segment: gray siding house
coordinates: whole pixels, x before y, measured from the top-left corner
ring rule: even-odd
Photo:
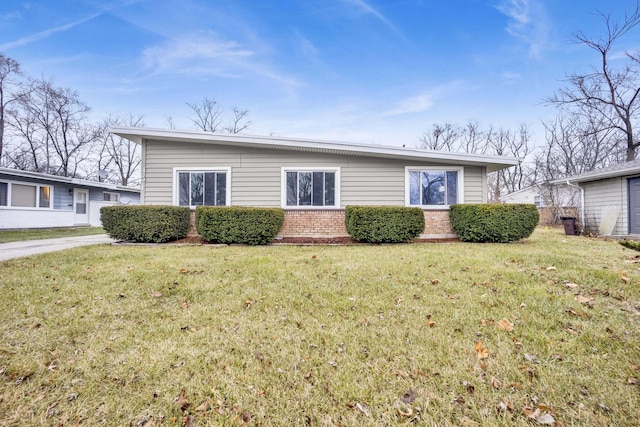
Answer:
[[[119,186],[112,184],[5,168],[0,168],[0,229],[16,229],[85,226],[100,226],[100,207],[118,204],[140,204],[140,189]]]
[[[582,190],[582,199],[581,208],[584,231],[608,235],[623,236],[640,234],[640,160],[634,160],[599,169],[552,182],[554,184],[568,183],[579,186]]]
[[[449,223],[448,210],[450,205],[458,203],[483,203],[487,201],[487,173],[518,164],[519,159],[423,150],[385,146],[286,138],[220,134],[134,127],[111,129],[114,134],[142,145],[142,184],[141,203],[148,205],[170,205],[194,207],[202,205],[281,207],[285,210],[285,222],[278,237],[301,237],[326,238],[346,236],[344,221],[344,208],[349,205],[417,206],[423,209],[427,223],[422,238],[455,237]]]

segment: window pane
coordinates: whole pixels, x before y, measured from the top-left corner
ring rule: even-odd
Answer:
[[[313,172],[313,186],[312,184],[313,192],[313,197],[312,206],[324,206],[324,172]]]
[[[226,173],[216,173],[216,206],[222,206],[226,205],[226,187],[227,177]]]
[[[0,206],[7,206],[8,198],[8,185],[9,184],[0,182]]]
[[[12,184],[11,205],[17,207],[36,207],[36,187],[34,186],[16,184]]]
[[[215,197],[216,185],[215,181],[216,177],[216,173],[204,173],[204,206],[215,206]]]
[[[298,193],[299,206],[310,206],[312,201],[311,199],[312,197],[311,193],[312,187],[312,172],[298,172],[299,181],[298,179],[299,184]]]
[[[458,200],[457,193],[457,175],[458,175],[456,171],[446,171],[446,186],[447,200],[446,205],[452,205],[456,204]]]
[[[297,183],[298,181],[297,172],[287,172],[286,175],[287,192],[287,196],[286,205],[289,206],[297,206]]]
[[[409,189],[410,205],[420,205],[420,172],[414,171],[409,172],[409,183],[410,187]]]
[[[196,206],[203,205],[204,199],[204,173],[191,173],[191,195],[190,206]]]
[[[49,208],[50,206],[50,187],[46,186],[42,186],[41,188],[40,186],[39,197],[39,207],[44,208]]]
[[[189,206],[189,173],[179,173],[179,206]]]
[[[422,172],[422,205],[444,205],[445,199],[445,191],[444,172],[438,172],[432,173],[426,172]]]
[[[325,175],[325,180],[324,197],[325,205],[330,206],[335,206],[335,172],[325,172],[324,177]]]

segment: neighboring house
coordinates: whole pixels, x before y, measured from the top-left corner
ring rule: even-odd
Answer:
[[[103,206],[118,204],[140,204],[140,189],[119,186],[112,184],[5,168],[0,168],[0,229],[14,229],[83,226],[101,226],[99,209]]]
[[[272,207],[283,207],[286,219],[278,237],[299,237],[326,238],[347,236],[343,209],[348,205],[416,206],[424,209],[426,222],[423,238],[441,238],[454,237],[449,221],[449,205],[460,203],[487,203],[487,173],[519,164],[519,159],[445,152],[438,152],[396,147],[285,138],[191,132],[173,130],[119,127],[112,129],[112,133],[140,144],[142,148],[142,204],[187,206],[193,209],[200,205]]]
[[[581,217],[584,218],[583,225],[585,231],[607,235],[623,236],[640,234],[640,160],[634,160],[576,175],[560,180],[553,181],[552,184],[558,184],[567,183],[579,186],[582,190]]]
[[[563,182],[563,183],[552,185],[549,183],[544,183],[536,184],[500,197],[499,200],[503,203],[522,203],[535,204],[540,210],[542,224],[550,224],[557,223],[561,217],[576,215],[576,210],[580,203],[580,190],[574,186],[570,186]]]

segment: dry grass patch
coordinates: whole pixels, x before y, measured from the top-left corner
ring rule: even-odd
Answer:
[[[533,422],[561,425],[636,425],[640,398],[640,291],[636,253],[613,242],[562,235],[559,230],[539,230],[529,239],[518,244],[490,245],[453,243],[383,246],[159,247],[96,246],[0,263],[0,391],[0,423],[7,425],[344,425],[529,425]]]

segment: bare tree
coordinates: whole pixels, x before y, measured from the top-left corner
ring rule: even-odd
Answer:
[[[195,116],[191,119],[197,129],[206,132],[238,134],[250,127],[251,121],[247,120],[248,111],[239,109],[237,106],[232,109],[233,117],[229,120],[227,125],[224,125],[224,119],[225,111],[214,98],[205,97],[198,103],[187,103],[187,106],[192,110]]]
[[[88,148],[97,138],[95,127],[87,124],[86,115],[90,109],[79,99],[77,93],[69,89],[56,87],[52,80],[41,79],[29,81],[29,90],[18,99],[16,111],[12,119],[12,127],[23,140],[29,145],[33,163],[32,167],[36,170],[66,176],[74,176],[78,174],[80,164],[89,158]]]
[[[460,126],[449,123],[439,124],[435,123],[430,131],[423,132],[423,135],[420,139],[419,148],[437,151],[460,151],[458,143],[463,131]]]
[[[627,162],[634,159],[640,143],[633,132],[638,119],[638,110],[640,106],[640,55],[636,52],[626,52],[627,61],[620,67],[615,69],[612,64],[613,57],[616,53],[614,48],[619,40],[640,24],[640,1],[631,13],[626,13],[622,21],[614,19],[611,14],[598,12],[605,26],[605,36],[599,38],[590,36],[580,31],[575,37],[576,43],[584,45],[597,52],[599,64],[593,67],[590,73],[568,75],[568,84],[547,100],[550,104],[562,108],[580,111],[589,110],[592,115],[599,115],[603,126],[620,132],[623,136],[620,142],[625,144]]]
[[[0,160],[2,159],[4,144],[4,137],[6,124],[5,117],[10,104],[16,100],[15,94],[13,91],[15,88],[16,82],[14,78],[21,75],[20,65],[17,61],[0,53]]]
[[[102,165],[100,169],[108,171],[109,175],[108,180],[117,184],[127,186],[138,184],[140,179],[141,151],[140,145],[129,140],[113,134],[109,132],[110,128],[120,126],[144,126],[143,117],[130,114],[126,117],[110,116],[102,122],[98,139],[99,143],[99,147],[98,151],[99,159],[97,159],[98,165]]]

